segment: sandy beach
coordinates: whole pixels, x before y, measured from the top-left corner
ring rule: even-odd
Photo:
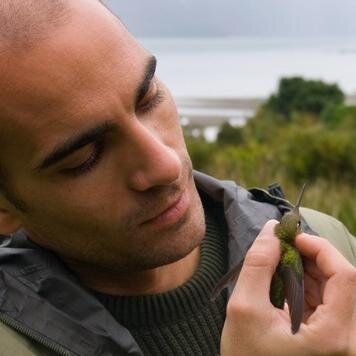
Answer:
[[[201,97],[197,98],[191,97],[187,98],[181,97],[175,98],[175,99],[182,122],[183,125],[204,126],[219,126],[224,122],[228,121],[235,126],[243,126],[248,118],[253,116],[258,108],[266,99],[260,98],[227,98]]]
[[[219,126],[226,121],[235,126],[243,126],[249,118],[253,116],[258,108],[265,102],[266,98],[238,98],[199,97],[176,97],[175,99],[181,119],[183,125],[202,126],[202,127],[213,126]],[[351,95],[346,97],[345,104],[352,105],[356,105],[356,95]]]

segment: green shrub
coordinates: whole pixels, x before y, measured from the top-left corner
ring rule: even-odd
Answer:
[[[186,142],[188,151],[193,164],[194,169],[201,170],[207,172],[209,171],[209,167],[212,160],[212,157],[216,151],[216,145],[212,143],[207,143],[204,139],[200,138],[186,138]]]
[[[328,126],[332,128],[339,128],[356,129],[356,106],[338,105],[340,106],[331,106],[325,109],[321,116],[322,121]]]
[[[286,125],[285,119],[279,114],[277,114],[265,108],[261,108],[256,114],[253,118],[249,119],[246,124],[242,129],[243,140],[246,142],[253,140],[259,143],[273,142],[280,129]]]
[[[302,130],[294,127],[290,129],[281,148],[282,167],[285,172],[286,176],[296,182],[300,182],[304,180],[312,181],[320,178],[332,181],[348,182],[352,184],[355,180],[356,174],[356,154],[352,154],[356,152],[356,132],[350,131],[334,131],[328,130],[320,126],[317,126]]]
[[[237,145],[242,143],[243,139],[243,129],[239,127],[235,127],[230,124],[229,122],[224,122],[221,126],[217,136],[217,143],[220,145]]]
[[[267,146],[261,145],[254,142],[250,142],[242,147],[235,147],[231,146],[221,149],[215,154],[213,163],[214,171],[221,177],[234,180],[240,184],[244,185],[248,183],[254,185],[261,184],[261,180],[270,175],[272,168],[270,164],[272,158]]]
[[[276,95],[271,96],[265,106],[275,112],[283,114],[287,119],[291,119],[293,112],[308,112],[320,115],[322,111],[328,107],[340,105],[344,102],[344,95],[340,88],[335,84],[328,84],[321,81],[311,80],[306,80],[300,77],[294,77],[290,78],[282,78],[280,81],[278,91]]]

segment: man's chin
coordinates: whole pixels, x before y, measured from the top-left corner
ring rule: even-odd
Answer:
[[[160,257],[154,260],[142,259],[140,265],[136,265],[135,267],[135,271],[137,272],[146,271],[161,267],[170,265],[175,263],[185,258],[195,250],[199,245],[198,243],[196,246],[193,246],[187,250],[181,251],[178,254],[176,250],[174,254],[171,254],[168,253],[164,255],[158,256]]]
[[[155,268],[174,263],[184,258],[191,253],[194,249],[200,245],[205,235],[205,222],[203,210],[200,203],[200,207],[193,204],[188,214],[183,220],[176,224],[170,229],[161,234],[156,241],[151,241],[150,245],[140,251],[140,258],[136,266],[140,265],[140,270],[143,270]]]

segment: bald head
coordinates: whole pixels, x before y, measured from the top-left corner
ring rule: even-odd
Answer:
[[[16,50],[27,49],[33,47],[40,41],[49,37],[53,30],[64,25],[70,21],[71,15],[71,0],[0,0],[0,49],[4,50],[4,46],[8,51],[9,49]],[[95,1],[102,2],[102,0],[92,0]]]
[[[51,30],[64,24],[69,20],[70,14],[70,7],[67,0],[2,0],[0,3],[0,41],[1,47],[17,49],[32,47],[36,42],[47,37],[51,32]]]

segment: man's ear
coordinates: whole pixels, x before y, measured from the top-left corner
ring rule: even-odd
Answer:
[[[10,235],[13,233],[21,227],[21,223],[20,219],[11,212],[5,208],[0,207],[0,235]]]

